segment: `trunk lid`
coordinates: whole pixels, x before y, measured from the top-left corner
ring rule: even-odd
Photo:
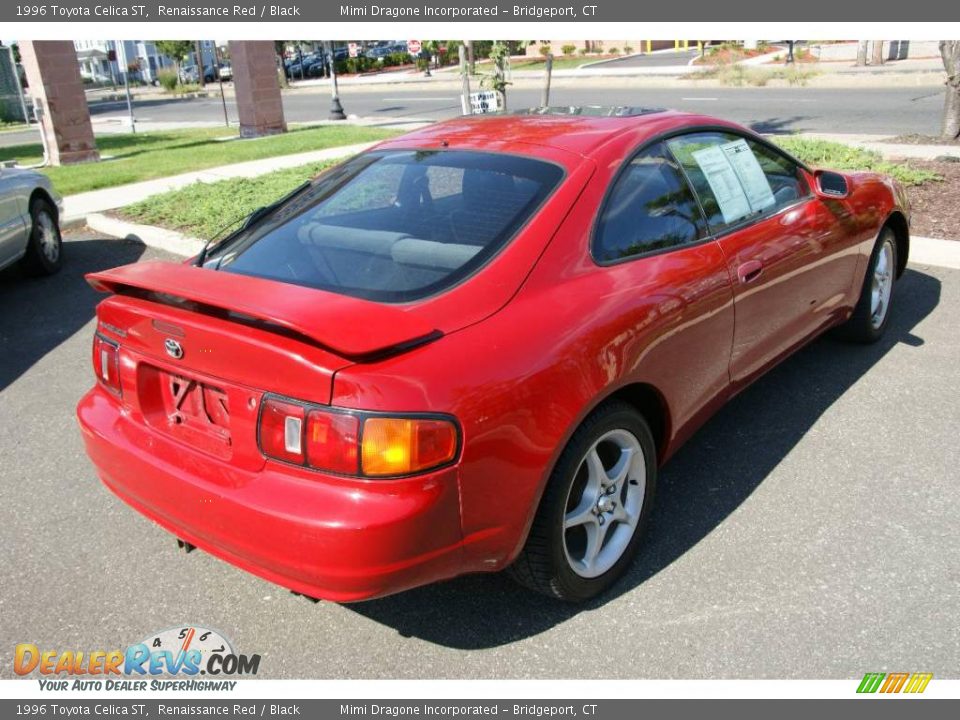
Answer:
[[[257,468],[264,462],[257,443],[257,423],[261,397],[266,391],[319,404],[330,404],[334,373],[352,363],[403,351],[441,336],[427,324],[401,309],[277,282],[169,263],[146,262],[88,275],[88,282],[97,290],[115,293],[98,306],[99,333],[119,345],[121,401],[132,417],[166,435],[240,467]]]

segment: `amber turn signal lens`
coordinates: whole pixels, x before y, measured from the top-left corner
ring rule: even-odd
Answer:
[[[442,465],[453,460],[457,450],[457,430],[453,423],[439,419],[367,417],[364,422],[361,446],[362,462],[362,473],[367,476],[391,476],[411,474]]]

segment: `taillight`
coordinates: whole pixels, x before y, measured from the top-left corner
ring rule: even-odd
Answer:
[[[93,342],[92,355],[94,370],[98,381],[108,390],[117,395],[121,394],[121,388],[119,370],[119,344],[107,339],[99,334],[95,334]]]
[[[344,475],[371,477],[398,477],[426,471],[447,464],[455,459],[459,443],[458,428],[452,420],[430,416],[387,417],[352,411],[338,411],[289,400],[268,396],[262,402],[259,431],[261,451],[268,457],[323,471]]]

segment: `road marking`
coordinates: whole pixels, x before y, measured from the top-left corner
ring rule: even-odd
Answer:
[[[684,97],[680,99],[683,101],[716,101],[720,99],[716,97]]]

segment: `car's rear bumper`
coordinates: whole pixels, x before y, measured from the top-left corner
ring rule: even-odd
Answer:
[[[464,570],[456,466],[411,480],[365,481],[333,477],[269,462],[256,472],[243,471],[167,438],[122,413],[116,401],[97,386],[82,398],[76,410],[88,453],[104,483],[124,501],[178,537],[258,576],[306,595],[341,602],[374,598],[458,574]]]

